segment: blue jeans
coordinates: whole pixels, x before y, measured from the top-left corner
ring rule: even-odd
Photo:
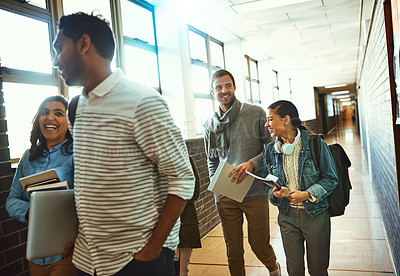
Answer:
[[[174,252],[171,249],[163,247],[161,252],[159,256],[155,259],[151,261],[147,262],[142,262],[134,259],[130,262],[118,272],[114,275],[117,276],[173,276],[175,273],[173,260],[174,256]],[[90,275],[80,270],[77,271],[77,276],[90,276]]]

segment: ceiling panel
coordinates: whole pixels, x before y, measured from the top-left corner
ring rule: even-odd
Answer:
[[[266,58],[272,58],[272,64],[297,76],[309,79],[312,85],[319,86],[335,83],[354,83],[356,75],[360,24],[360,9],[363,8],[363,20],[369,19],[374,0],[314,0],[273,8],[267,8],[269,1],[276,3],[283,3],[289,0],[196,0],[196,12],[215,24],[220,25],[221,29],[228,32],[245,41],[259,51]],[[212,35],[219,39],[217,32]],[[250,8],[258,6],[257,10]]]

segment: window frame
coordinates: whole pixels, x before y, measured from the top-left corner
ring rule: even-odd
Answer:
[[[205,47],[206,51],[206,56],[207,60],[205,61],[193,58],[190,55],[191,66],[198,66],[208,70],[208,80],[209,80],[214,70],[223,69],[225,68],[225,60],[224,43],[211,36],[206,33],[199,30],[191,25],[187,25],[188,35],[190,31],[191,32],[204,38]],[[211,43],[215,43],[220,46],[221,46],[223,63],[223,68],[217,65],[213,65],[213,62],[211,52]],[[212,110],[215,111],[216,107],[216,103],[214,97],[212,96],[211,89],[210,85],[208,84],[208,93],[201,93],[194,91],[193,92],[194,99],[206,99],[211,100]],[[202,129],[197,129],[197,135],[202,135],[203,133]],[[196,125],[198,122],[197,111],[195,115],[196,121]],[[189,41],[189,50],[190,48],[190,39]]]
[[[110,0],[112,18],[113,16],[113,26],[116,26],[114,32],[118,38],[116,39],[117,65],[126,73],[125,52],[124,47],[127,46],[133,47],[139,49],[153,53],[156,55],[157,67],[158,83],[158,87],[152,87],[156,90],[161,94],[162,94],[161,82],[160,77],[159,54],[158,48],[156,28],[155,13],[155,7],[149,3],[145,1],[141,0],[125,0],[134,4],[151,12],[152,14],[152,18],[154,41],[154,45],[140,39],[132,37],[126,36],[123,33],[122,14],[120,1],[114,1]]]
[[[272,71],[273,75],[273,80],[275,79],[275,82],[273,81],[273,93],[274,101],[278,100],[279,98],[279,84],[278,71],[277,71],[273,69]],[[274,97],[276,96],[277,98]],[[275,84],[276,82],[276,86]]]
[[[207,56],[207,61],[204,61],[190,57],[191,61],[191,65],[193,65],[201,67],[208,69],[209,77],[211,77],[213,70],[224,69],[225,67],[225,62],[224,43],[216,39],[201,31],[190,25],[186,25],[188,26],[188,31],[190,31],[204,38],[205,40]],[[216,43],[222,47],[223,60],[224,64],[223,63],[224,68],[220,68],[219,66],[212,65],[211,54],[210,46],[210,42]],[[210,88],[209,93],[210,94],[202,93],[198,93],[194,92],[194,97],[196,98],[211,99],[213,102],[213,107],[214,105],[214,100],[211,93],[211,89]]]
[[[54,18],[56,12],[54,8],[56,5],[54,1],[46,0],[46,9],[28,3],[24,3],[14,0],[3,0],[0,4],[0,9],[36,20],[44,22],[48,24],[50,55],[52,61],[54,58],[54,53],[52,43],[55,36],[55,27]],[[3,82],[9,82],[31,84],[40,84],[54,86],[59,86],[60,82],[57,70],[53,66],[52,73],[44,73],[25,70],[2,66],[1,68],[2,72]],[[59,94],[65,96],[63,87],[61,85],[59,89]]]
[[[259,78],[258,61],[252,58],[247,55],[244,55],[244,56],[246,60],[247,70],[246,81],[249,82],[249,89],[250,99],[248,99],[246,94],[247,101],[251,100],[250,101],[250,103],[255,103],[260,104],[262,103],[261,99],[260,84]],[[251,72],[251,67],[249,63],[254,62],[256,66],[256,78],[252,77],[255,75],[254,72]],[[258,91],[253,91],[253,83],[257,83]],[[260,100],[255,100],[254,93],[258,93],[258,99]]]

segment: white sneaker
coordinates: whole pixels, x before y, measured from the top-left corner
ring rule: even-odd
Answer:
[[[276,264],[278,268],[274,271],[270,272],[270,274],[268,275],[273,276],[281,276],[281,269],[280,265],[278,261],[276,261]]]

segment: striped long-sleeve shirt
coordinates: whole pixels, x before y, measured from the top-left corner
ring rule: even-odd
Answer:
[[[166,103],[158,93],[149,87],[125,79],[122,72],[118,70],[113,73],[86,96],[80,97],[73,131],[74,139],[75,176],[74,180],[76,205],[79,221],[79,230],[74,252],[73,261],[77,268],[92,275],[95,271],[98,276],[115,274],[133,259],[133,255],[142,249],[150,237],[161,213],[168,194],[174,194],[186,200],[193,196],[194,180],[185,143],[182,138],[180,131],[173,122]],[[178,244],[179,224],[178,220],[163,246],[174,250]]]

